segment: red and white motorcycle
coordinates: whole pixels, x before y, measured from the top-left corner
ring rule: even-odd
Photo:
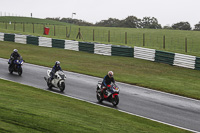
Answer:
[[[118,86],[112,83],[112,84],[107,86],[108,89],[106,89],[105,85],[102,89],[101,87],[102,85],[102,81],[98,81],[96,94],[98,102],[100,102],[100,103],[104,100],[105,100],[112,103],[114,106],[118,105],[119,101],[119,92],[120,90]]]

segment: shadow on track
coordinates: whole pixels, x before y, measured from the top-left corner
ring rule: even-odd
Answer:
[[[119,109],[118,108],[117,106],[113,106],[112,103],[105,101],[104,101],[100,103],[98,101],[94,103],[107,107],[115,109]]]
[[[53,88],[50,89],[50,88],[45,89],[56,93],[63,94],[65,94],[64,90],[62,93],[59,89]]]

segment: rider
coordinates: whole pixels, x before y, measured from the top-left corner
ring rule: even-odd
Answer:
[[[18,57],[21,57],[20,54],[19,54],[17,49],[14,49],[12,54],[10,56],[10,61],[9,59],[10,68],[13,63],[15,59],[16,61]]]
[[[114,73],[111,71],[109,71],[107,75],[104,77],[101,88],[102,88],[101,91],[102,93],[100,94],[105,94],[106,89],[109,89],[110,87],[111,82],[115,83],[114,76],[113,78]]]
[[[60,62],[58,61],[56,61],[54,66],[53,66],[52,70],[50,74],[51,76],[50,80],[52,81],[56,72],[60,70],[61,72],[62,70],[60,66]]]

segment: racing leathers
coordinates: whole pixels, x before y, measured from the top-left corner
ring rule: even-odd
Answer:
[[[61,71],[62,71],[61,67],[58,65],[54,65],[54,67],[52,69],[51,74],[50,72],[51,78],[49,79],[53,80],[54,78],[55,73],[60,70]]]
[[[106,75],[103,80],[101,88],[102,95],[104,93],[105,95],[106,89],[109,89],[109,86],[112,82],[115,83],[114,77],[110,77],[107,75]]]
[[[10,56],[10,61],[9,62],[11,68],[12,64],[13,66],[14,60],[16,60],[21,57],[19,53],[17,52],[13,52]]]

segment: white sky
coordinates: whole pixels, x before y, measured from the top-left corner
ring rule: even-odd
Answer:
[[[200,0],[1,0],[0,5],[0,16],[5,15],[17,15],[30,17],[30,14],[33,13],[33,17],[39,18],[54,17],[66,18],[71,17],[73,12],[77,14],[72,16],[74,18],[84,20],[88,22],[94,23],[110,18],[124,19],[129,16],[135,16],[141,19],[144,17],[153,17],[157,18],[159,23],[163,26],[167,25],[171,26],[172,24],[177,23],[182,21],[189,22],[192,27],[200,21],[200,17],[198,16],[200,12]]]

